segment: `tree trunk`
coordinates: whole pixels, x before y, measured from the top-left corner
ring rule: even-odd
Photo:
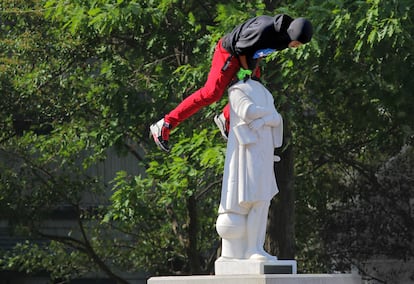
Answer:
[[[198,219],[196,199],[194,195],[191,195],[187,200],[187,205],[189,217],[188,228],[188,238],[187,255],[189,263],[190,270],[190,274],[201,274],[201,267],[197,243]]]
[[[266,244],[266,248],[269,253],[278,256],[279,259],[294,259],[295,253],[295,235],[294,212],[294,198],[295,200],[293,181],[294,173],[293,160],[293,153],[292,144],[288,142],[291,138],[291,134],[289,126],[285,120],[284,125],[284,145],[289,145],[280,153],[281,161],[275,164],[275,171],[279,192],[273,199],[269,211],[269,215],[267,229]]]
[[[278,0],[274,1],[276,0],[265,0],[264,3],[266,7],[266,10],[269,11],[273,11],[277,8],[281,7],[282,5],[282,1]]]

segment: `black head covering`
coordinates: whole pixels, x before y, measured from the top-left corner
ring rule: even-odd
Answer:
[[[291,22],[288,28],[287,32],[291,40],[296,40],[304,44],[310,41],[312,37],[313,33],[313,30],[312,25],[310,21],[304,18],[297,18]]]

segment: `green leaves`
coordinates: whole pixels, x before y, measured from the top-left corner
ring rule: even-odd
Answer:
[[[85,228],[85,239],[78,238],[79,226],[61,239],[37,247],[30,243],[22,243],[14,252],[1,257],[3,267],[24,267],[28,272],[47,267],[53,277],[70,278],[89,270],[102,270],[115,279],[108,268],[99,266],[98,258],[122,271],[144,267],[159,273],[210,273],[218,242],[214,227],[225,155],[225,145],[211,118],[226,104],[226,96],[216,104],[205,108],[175,129],[170,139],[174,147],[169,156],[159,152],[148,137],[148,127],[203,84],[209,70],[212,52],[218,39],[245,19],[262,14],[286,13],[311,19],[315,33],[313,42],[294,50],[290,49],[273,54],[263,65],[262,80],[274,95],[277,108],[282,113],[287,128],[286,147],[294,147],[298,256],[308,260],[303,269],[323,271],[324,260],[329,260],[320,243],[322,228],[331,204],[342,198],[342,192],[353,195],[349,184],[356,174],[369,176],[375,168],[409,141],[413,134],[412,23],[413,4],[411,0],[385,1],[296,1],[282,7],[260,1],[234,1],[227,3],[165,0],[159,1],[105,0],[73,1],[10,1],[2,3],[0,34],[0,156],[0,206],[3,216],[13,216],[13,228],[21,233],[38,234],[42,220],[62,204],[68,204],[77,220]],[[132,153],[143,170],[131,173],[125,165],[113,162],[114,180],[109,185],[102,172],[92,170],[115,149],[118,156]],[[98,199],[103,205],[86,210],[83,206],[85,196]],[[201,261],[197,269],[189,265]],[[36,266],[39,256],[45,261]]]
[[[222,172],[224,163],[223,146],[213,144],[214,139],[211,133],[205,129],[197,132],[193,132],[193,136],[189,138],[182,137],[174,146],[170,155],[166,157],[160,162],[153,161],[147,171],[150,176],[157,181],[158,189],[166,196],[170,195],[179,198],[183,198],[187,195],[195,195],[204,187],[208,185],[208,181],[205,178],[207,174],[218,174]]]
[[[401,148],[412,136],[413,120],[407,116],[401,121],[399,113],[408,114],[408,108],[413,108],[413,101],[407,89],[413,87],[406,71],[413,67],[404,58],[411,58],[410,37],[406,35],[414,26],[405,20],[411,10],[407,1],[365,1],[348,3],[325,2],[323,6],[332,12],[310,16],[317,32],[313,41],[317,41],[317,46],[312,42],[304,52],[308,52],[307,60],[302,62],[293,60],[294,65],[283,73],[289,103],[294,142],[297,149],[295,167],[297,173],[296,184],[297,194],[298,226],[305,230],[306,224],[319,219],[322,223],[331,212],[327,209],[347,192],[349,198],[353,198],[354,188],[348,185],[359,175],[366,177],[372,176],[379,164]],[[298,238],[307,241],[299,242],[303,248],[304,258],[315,257],[315,242],[322,230],[309,230],[298,231]]]

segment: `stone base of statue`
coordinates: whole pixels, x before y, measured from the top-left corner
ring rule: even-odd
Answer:
[[[215,263],[215,275],[181,276],[153,277],[148,280],[147,284],[239,284],[330,284],[362,284],[362,279],[357,273],[347,274],[297,274],[297,264],[295,260],[258,261],[243,259],[226,259],[221,257]]]
[[[215,275],[236,275],[247,274],[251,275],[258,274],[297,274],[297,264],[295,260],[285,260],[263,261],[257,261],[245,259],[228,259],[221,257],[215,263]]]
[[[362,281],[360,276],[352,274],[263,274],[259,275],[210,275],[188,276],[153,277],[148,280],[147,284],[224,284],[316,284],[361,284]]]
[[[245,259],[228,259],[221,257],[215,263],[215,275],[181,276],[153,277],[148,280],[147,284],[239,284],[331,284],[362,284],[362,279],[357,273],[347,274],[297,274],[297,264],[295,260],[285,260],[257,261]]]

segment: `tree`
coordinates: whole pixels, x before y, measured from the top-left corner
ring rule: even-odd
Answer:
[[[211,1],[115,1],[46,1],[27,1],[3,1],[1,14],[0,53],[1,110],[0,151],[1,155],[0,198],[1,216],[13,220],[12,231],[28,240],[17,245],[14,250],[0,253],[0,269],[19,269],[29,272],[48,271],[53,279],[71,279],[89,271],[102,271],[111,278],[124,281],[118,271],[131,271],[143,266],[155,274],[190,273],[211,273],[219,243],[214,228],[225,146],[213,124],[199,121],[211,121],[212,115],[224,106],[225,100],[204,109],[180,126],[174,134],[175,145],[169,157],[158,152],[146,136],[149,124],[174,107],[187,94],[201,85],[209,68],[209,55],[220,37],[243,20],[261,13],[283,13],[311,18],[315,29],[315,39],[303,48],[276,53],[264,66],[263,82],[274,93],[276,105],[284,117],[286,133],[285,145],[280,153],[282,160],[276,167],[281,194],[274,199],[271,217],[269,247],[281,257],[297,256],[300,272],[328,272],[338,255],[324,245],[326,228],[333,204],[353,195],[356,183],[349,182],[357,176],[372,186],[377,183],[375,175],[381,165],[411,141],[413,122],[410,72],[413,68],[412,53],[412,5],[408,0],[355,2],[349,1],[303,1],[275,4],[268,1],[234,1],[225,5]],[[121,154],[132,153],[145,173],[120,171],[111,184],[88,175],[88,169],[105,159],[107,151],[114,148]],[[42,227],[44,220],[63,208],[64,204],[74,218],[73,234],[52,235]],[[104,206],[87,206],[84,197],[92,192]],[[110,200],[104,193],[112,186],[114,191]],[[47,242],[36,242],[40,237]]]
[[[331,205],[329,210],[330,214],[326,221],[324,239],[330,255],[338,259],[337,265],[340,270],[352,263],[368,275],[373,276],[368,269],[369,261],[387,259],[407,261],[413,257],[414,251],[411,239],[413,235],[413,220],[412,216],[414,180],[413,166],[414,158],[413,146],[405,146],[399,153],[381,166],[375,174],[375,183],[363,176],[357,175],[348,187],[341,200]],[[386,275],[389,281],[398,281],[399,275]],[[387,279],[382,279],[384,284]]]
[[[317,44],[317,49],[312,50],[306,61],[307,67],[299,60],[294,62],[298,71],[294,79],[286,82],[302,82],[297,90],[291,85],[286,85],[293,94],[299,94],[294,106],[296,116],[291,119],[295,124],[293,128],[296,149],[295,174],[297,198],[297,227],[300,257],[308,260],[307,265],[312,264],[312,258],[321,271],[326,271],[328,263],[323,260],[336,258],[323,248],[323,238],[329,231],[325,231],[323,225],[331,213],[330,206],[342,198],[344,193],[350,198],[358,193],[353,191],[348,182],[355,178],[355,173],[367,179],[374,186],[376,182],[375,173],[384,162],[397,153],[404,144],[409,142],[413,132],[413,120],[409,111],[412,107],[413,100],[409,93],[413,83],[407,77],[412,68],[411,36],[412,24],[409,20],[413,5],[406,1],[399,1],[391,3],[382,1],[370,1],[358,3],[345,1],[340,3],[326,2],[316,4],[312,11],[313,18],[322,19],[316,26],[316,40],[311,44]]]
[[[96,194],[97,198],[103,198],[104,189],[99,177],[88,177],[86,169],[104,156],[105,149],[112,145],[122,145],[127,127],[118,125],[118,114],[124,111],[124,101],[131,100],[129,107],[134,107],[135,100],[125,90],[125,96],[115,96],[119,90],[115,82],[108,82],[97,72],[96,37],[84,42],[69,33],[61,33],[54,24],[44,18],[42,1],[9,1],[4,3],[2,11],[1,68],[2,109],[1,144],[1,196],[2,218],[8,218],[12,233],[32,241],[17,244],[13,251],[2,253],[1,270],[15,269],[29,273],[44,271],[50,272],[53,279],[73,277],[95,270],[105,272],[108,276],[121,282],[125,282],[108,263],[109,255],[115,256],[114,251],[103,250],[112,241],[104,238],[105,226],[95,227],[90,226],[99,219],[100,209],[88,207],[84,199],[86,190],[90,195]],[[62,234],[48,232],[43,223],[66,208],[73,217],[73,234],[69,231]],[[104,89],[108,91],[107,96],[93,97]],[[102,204],[108,203],[103,199]]]
[[[165,160],[159,153],[144,160],[142,153],[155,148],[146,137],[148,124],[154,120],[156,106],[167,106],[181,99],[170,95],[177,93],[194,84],[207,70],[202,64],[198,69],[187,65],[189,52],[210,48],[209,38],[202,38],[195,46],[189,39],[205,31],[190,11],[205,15],[200,21],[211,22],[208,3],[202,6],[192,3],[174,5],[168,1],[151,4],[119,1],[115,4],[110,1],[99,1],[88,3],[52,1],[9,1],[2,14],[2,77],[2,114],[4,123],[1,129],[2,176],[1,195],[2,217],[11,221],[12,234],[29,240],[1,254],[1,270],[14,269],[31,273],[47,270],[53,279],[70,279],[81,275],[88,271],[101,271],[120,282],[126,282],[116,271],[130,271],[144,266],[154,273],[196,273],[211,271],[214,252],[206,243],[216,247],[217,242],[205,242],[206,238],[213,239],[214,230],[200,229],[200,222],[207,219],[211,227],[211,211],[206,216],[194,214],[201,211],[198,203],[213,208],[211,194],[219,182],[217,175],[222,159],[222,148],[212,147],[204,152],[194,147],[187,149],[205,157],[209,164],[194,157],[189,160],[195,165],[187,165],[189,177],[183,182],[183,172],[172,175],[174,179],[160,196],[152,193],[158,185],[121,171],[116,179],[112,206],[108,206],[105,191],[108,186],[98,177],[89,177],[87,170],[106,158],[107,149],[114,147],[121,153],[132,152],[145,169],[154,171],[153,181],[159,168],[147,161]],[[48,232],[42,224],[56,212],[60,212],[67,206],[75,221],[70,231],[57,234]],[[203,131],[191,141],[197,146],[211,146],[218,131],[208,135]],[[85,194],[94,195],[104,207],[89,206],[84,200]],[[172,160],[181,165],[188,164],[182,150]],[[166,160],[159,165],[172,164]],[[121,199],[127,194],[130,200]]]

